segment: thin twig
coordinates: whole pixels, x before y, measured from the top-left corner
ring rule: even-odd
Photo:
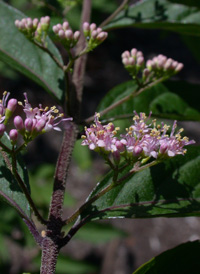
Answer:
[[[12,155],[12,167],[11,171],[18,183],[21,189],[25,195],[35,215],[42,224],[47,224],[47,222],[40,214],[36,207],[34,202],[33,201],[25,184],[21,178],[18,172],[17,171],[16,156],[14,151],[13,150],[11,157]]]
[[[118,8],[105,20],[101,23],[99,27],[101,27],[101,28],[108,24],[109,22],[117,16],[119,12],[121,12],[124,8],[129,2],[131,0],[124,0]]]
[[[100,116],[102,116],[123,103],[127,101],[132,97],[133,98],[137,96],[143,92],[144,91],[161,82],[165,80],[167,78],[161,78],[153,82],[146,84],[142,88],[138,88],[135,90],[130,94],[124,97],[120,100],[112,104],[103,110],[99,112]],[[94,119],[94,115],[85,120],[85,122],[86,124],[90,124]]]
[[[137,172],[141,171],[149,167],[151,167],[159,163],[156,159],[155,161],[152,161],[152,162],[140,167],[136,164],[134,168],[131,169],[128,173],[123,176],[118,180],[114,182],[114,181],[98,193],[88,200],[76,211],[67,219],[63,222],[63,225],[66,225],[76,220],[79,215],[89,206],[94,202],[111,190],[118,186],[122,183],[132,175]]]
[[[87,58],[87,54],[85,54],[76,60],[74,68],[73,81],[74,84],[76,88],[76,94],[78,102],[81,102],[82,98],[83,83],[84,77],[85,69]],[[91,0],[84,0],[83,2],[83,6],[81,20],[81,27],[84,22],[88,22],[90,21],[91,7]],[[77,44],[76,52],[76,56],[77,55],[84,50],[85,46],[85,38],[83,34],[82,28],[79,30],[81,31],[81,35],[79,40]]]
[[[33,40],[33,43],[38,46],[38,47],[44,51],[49,54],[49,55],[55,62],[58,66],[59,67],[64,71],[65,71],[66,67],[56,58],[48,48],[41,44],[36,42],[36,41]]]

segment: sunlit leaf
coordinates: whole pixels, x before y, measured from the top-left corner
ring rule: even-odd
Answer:
[[[59,68],[50,56],[28,40],[23,34],[18,31],[14,24],[15,20],[24,18],[26,16],[17,10],[12,7],[1,1],[0,2],[0,37],[1,35],[0,44],[0,60],[8,64],[13,68],[24,74],[40,85],[55,98],[61,101],[64,95],[63,93],[64,85],[64,75],[63,71]],[[62,63],[61,57],[57,49],[53,44],[50,39],[47,39],[48,47],[51,52],[56,56],[58,60]]]
[[[89,220],[112,218],[120,218],[124,217],[131,218],[149,218],[162,216],[169,217],[192,216],[199,216],[200,212],[200,147],[193,147],[188,148],[188,153],[184,156],[177,156],[160,164],[136,173],[111,190],[92,204],[87,210],[84,210],[81,216],[84,218],[89,215]],[[106,175],[106,176],[96,187],[93,191],[91,197],[98,193],[112,182],[112,171]],[[131,167],[128,167],[119,177],[119,178],[127,173]]]
[[[152,259],[143,265],[132,274],[161,274],[159,273],[166,274],[178,274],[176,273],[186,274],[190,273],[191,274],[197,274],[199,273],[200,265],[199,257],[200,247],[200,243],[199,241],[196,241],[192,242],[188,242],[180,245],[172,249],[166,251]]]
[[[107,30],[115,28],[133,27],[144,28],[161,29],[178,32],[184,34],[198,36],[200,35],[200,9],[195,6],[190,6],[182,4],[173,3],[167,0],[144,0],[140,1],[119,13],[105,28]]]

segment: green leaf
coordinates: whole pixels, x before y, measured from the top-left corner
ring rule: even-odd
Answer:
[[[93,222],[91,222],[82,227],[75,236],[75,238],[81,240],[92,243],[93,244],[99,244],[108,242],[114,239],[127,236],[127,234],[123,231],[117,228],[112,226],[109,224],[105,224]]]
[[[21,209],[29,218],[30,214],[30,209],[29,204],[25,196],[21,190],[17,182],[8,168],[2,155],[2,153],[0,153],[0,167],[1,165],[0,172],[0,197],[4,199],[3,200],[7,202],[12,206],[14,206],[17,210]],[[17,162],[17,164],[18,172],[24,182],[29,190],[30,192],[29,186],[28,175],[27,170],[23,162],[21,157],[19,155]],[[10,142],[5,135],[1,140],[4,144],[8,145]],[[9,201],[14,201],[15,204],[16,202],[16,206],[12,203]],[[10,162],[10,158],[8,158],[9,160]],[[6,197],[7,195],[8,199]]]
[[[25,15],[0,0],[0,60],[8,64],[13,68],[24,74],[31,79],[40,85],[55,98],[62,102],[64,96],[63,92],[64,88],[64,75],[63,71],[59,68],[50,56],[28,40],[23,34],[18,31],[14,24],[16,19],[21,19],[25,17]],[[53,44],[50,39],[47,39],[48,49],[56,56],[58,60],[62,63],[62,59],[57,49]]]
[[[73,152],[73,156],[77,163],[80,168],[80,169],[84,170],[90,168],[92,164],[91,154],[86,146],[82,146],[81,144],[82,140],[77,140],[75,144]]]
[[[83,211],[81,217],[84,218],[89,215],[89,219],[92,220],[112,218],[120,218],[124,217],[129,218],[149,218],[162,216],[167,217],[194,216],[200,216],[200,210],[200,147],[195,147],[193,146],[188,148],[188,151],[185,156],[177,156],[151,168],[136,173],[108,192]],[[98,193],[112,182],[113,172],[109,172],[106,176],[94,189],[90,197],[91,197]],[[133,167],[129,167],[118,177],[120,178],[128,172]]]
[[[149,261],[143,265],[132,274],[161,274],[159,273],[166,274],[178,274],[176,273],[186,274],[190,273],[191,274],[198,274],[200,269],[199,252],[200,254],[200,243],[199,241],[196,241],[192,242],[188,242],[180,245],[172,249],[168,250],[157,256],[153,258]]]
[[[158,84],[146,90],[138,96],[130,99],[102,116],[104,118],[111,118],[120,116],[124,116],[124,117],[133,115],[133,110],[136,110],[138,112],[144,112],[148,114],[151,110],[154,116],[165,118],[183,120],[189,120],[198,121],[200,120],[199,103],[200,98],[199,85],[195,85],[184,82],[178,81],[169,81],[164,84]],[[117,102],[124,97],[133,93],[137,86],[134,81],[128,81],[117,86],[107,93],[100,103],[98,107],[99,112],[106,108],[115,102]]]
[[[131,27],[146,28],[161,29],[178,32],[184,34],[198,36],[200,35],[200,9],[196,7],[180,4],[172,3],[166,0],[146,0],[140,1],[137,4],[133,5],[119,13],[104,29],[107,30],[115,28]]]
[[[31,172],[30,173],[29,178],[30,176],[30,183],[32,191],[31,195],[37,206],[46,210],[48,214],[48,209],[51,198],[52,191],[53,185],[53,179],[55,170],[55,166],[50,164],[43,164],[38,167],[38,168]],[[64,202],[64,206],[68,206],[69,207],[74,205],[75,204],[75,200],[72,196],[67,193],[65,195]],[[40,195],[37,194],[40,193]]]

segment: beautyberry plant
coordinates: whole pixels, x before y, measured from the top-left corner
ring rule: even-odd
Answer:
[[[199,200],[199,192],[189,191],[187,197],[182,197],[182,193],[174,193],[174,188],[170,189],[170,185],[164,176],[168,172],[168,178],[176,173],[178,178],[176,182],[186,189],[198,187],[195,175],[191,187],[180,170],[190,170],[193,160],[193,173],[197,174],[199,169],[197,163],[199,155],[198,147],[189,147],[196,142],[183,135],[183,129],[179,127],[177,120],[186,117],[188,121],[198,113],[189,107],[188,112],[180,113],[176,110],[171,112],[163,110],[159,112],[150,98],[159,101],[159,96],[173,96],[177,99],[177,95],[169,92],[163,93],[164,86],[163,82],[176,75],[183,69],[183,64],[173,59],[160,54],[145,62],[143,52],[135,48],[126,50],[121,54],[122,64],[131,77],[131,81],[116,87],[103,98],[95,114],[85,119],[81,115],[84,76],[86,68],[87,54],[97,48],[107,39],[109,31],[113,28],[131,26],[136,24],[137,14],[158,9],[162,11],[157,0],[140,1],[136,4],[132,5],[126,0],[103,22],[98,27],[96,23],[90,23],[91,0],[84,0],[82,4],[82,11],[80,29],[75,31],[62,12],[63,20],[53,25],[50,15],[37,18],[26,17],[2,1],[0,3],[0,13],[7,21],[7,28],[0,27],[0,33],[5,35],[8,28],[13,35],[12,43],[17,45],[18,36],[23,47],[16,46],[14,49],[5,43],[0,48],[2,59],[41,85],[57,102],[57,106],[33,106],[29,101],[27,92],[23,94],[24,98],[22,102],[17,99],[12,91],[13,98],[9,99],[10,93],[4,90],[0,104],[0,147],[2,168],[0,186],[0,196],[15,208],[27,226],[42,251],[40,274],[51,274],[56,273],[56,264],[60,250],[68,243],[82,226],[91,221],[110,218],[158,217],[162,216],[167,217],[197,215],[200,207]],[[63,131],[63,138],[56,166],[48,218],[44,217],[38,209],[30,191],[26,167],[21,165],[20,158],[21,152],[29,149],[28,144],[44,133],[48,134],[50,130]],[[109,167],[110,171],[96,186],[83,204],[68,217],[63,217],[63,203],[68,172],[72,153],[76,140],[82,138],[81,146],[86,146],[100,155]],[[44,70],[40,73],[37,66],[26,56],[30,49],[34,49],[33,59],[42,64]],[[163,0],[164,10],[172,9],[176,5]],[[120,118],[129,126],[121,131],[117,123]],[[164,175],[159,182],[155,182],[151,172]],[[148,114],[137,105],[138,100],[142,101],[142,107],[148,106]],[[64,58],[60,54],[50,38],[58,43]],[[177,10],[176,17],[169,24],[175,24],[181,16]],[[151,189],[151,192],[140,193],[142,189]],[[16,189],[20,189],[21,196],[16,195]],[[148,273],[138,270],[134,273]],[[152,274],[155,267],[150,265]],[[187,6],[179,5],[187,11]],[[55,11],[55,7],[46,5]],[[142,25],[144,20],[142,16],[140,20]],[[153,15],[147,18],[156,18]]]

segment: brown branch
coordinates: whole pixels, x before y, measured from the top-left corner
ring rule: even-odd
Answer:
[[[129,2],[131,0],[124,0],[118,8],[105,20],[101,23],[99,27],[101,27],[101,28],[108,24],[108,23],[118,15],[118,13],[120,13]]]
[[[64,200],[65,189],[67,174],[69,167],[71,156],[74,144],[76,140],[77,134],[77,129],[75,124],[70,122],[67,129],[65,130],[63,138],[63,141],[58,159],[56,168],[54,182],[52,198],[49,212],[48,225],[48,230],[56,232],[55,231],[55,230],[60,233],[60,232],[62,221],[63,200]]]
[[[76,96],[78,101],[81,102],[82,98],[83,85],[85,69],[87,59],[87,55],[85,54],[76,60],[74,67],[74,70],[73,79],[72,79],[76,89]],[[83,6],[81,20],[81,27],[80,32],[81,30],[81,35],[79,40],[77,44],[76,53],[76,55],[82,51],[85,47],[85,38],[83,34],[82,28],[82,24],[85,22],[89,22],[90,21],[91,5],[91,0],[84,0],[83,2]]]

